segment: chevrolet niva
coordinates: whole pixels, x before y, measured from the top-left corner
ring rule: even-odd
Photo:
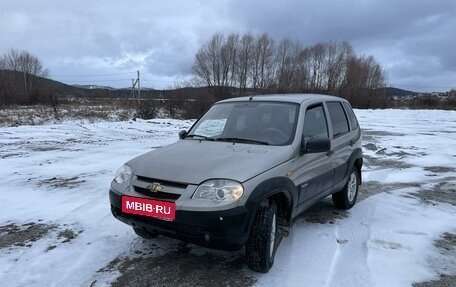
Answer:
[[[361,169],[363,163],[360,126],[350,105],[346,100],[332,96],[309,94],[289,94],[285,95],[269,95],[234,98],[217,102],[202,115],[188,131],[180,131],[178,142],[149,152],[129,161],[119,169],[112,182],[109,194],[112,214],[119,220],[131,226],[138,235],[145,238],[152,238],[160,234],[215,249],[236,250],[245,247],[246,262],[253,271],[267,272],[273,264],[275,253],[283,235],[287,236],[294,218],[320,200],[330,195],[336,208],[349,209],[355,204],[361,179]]]

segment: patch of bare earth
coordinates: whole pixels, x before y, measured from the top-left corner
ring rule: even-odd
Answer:
[[[65,227],[66,225],[62,226],[51,224],[30,222],[20,225],[13,223],[6,225],[0,226],[0,249],[7,249],[7,252],[11,252],[13,249],[21,247],[31,247],[33,243],[43,238],[57,238],[53,240],[53,244],[48,247],[45,252],[55,249],[59,244],[68,243],[77,237],[82,231],[76,232],[71,229]]]
[[[50,232],[56,229],[58,227],[55,225],[51,225],[47,224],[30,222],[22,225],[17,225],[13,223],[6,225],[0,227],[0,248],[22,247],[25,246],[30,247],[34,241],[36,241],[46,236]]]
[[[153,256],[141,254],[141,257],[119,257],[115,259],[98,272],[119,271],[121,274],[111,286],[133,286],[137,287],[156,286],[164,287],[171,286],[212,286],[216,287],[229,286],[251,286],[256,280],[244,270],[244,263],[242,257],[236,256],[228,257],[211,253],[199,255],[191,253],[191,247],[181,243],[176,251],[172,251],[159,256]],[[96,280],[91,284],[96,287]]]
[[[294,221],[301,219],[306,222],[324,224],[334,224],[336,220],[345,218],[348,214],[346,210],[341,210],[335,208],[330,197],[317,203],[312,207],[307,210],[298,217]]]
[[[435,246],[439,248],[441,254],[444,255],[437,263],[439,264],[439,279],[418,283],[414,283],[412,287],[452,287],[456,286],[456,233],[447,233],[443,234],[441,238],[435,242]]]
[[[50,251],[56,248],[59,244],[68,243],[72,241],[73,239],[77,238],[82,231],[76,232],[72,230],[67,228],[68,229],[61,230],[58,232],[57,237],[57,239],[61,242],[59,242],[55,244],[49,245],[47,249],[46,248],[46,252]]]
[[[420,190],[421,191],[412,194],[427,203],[439,202],[444,203],[448,203],[456,206],[456,178],[452,177],[449,177],[442,180],[438,183],[432,188]]]
[[[58,177],[54,177],[47,179],[43,180],[38,184],[41,185],[45,185],[49,186],[53,188],[74,188],[85,182],[85,180],[80,178],[76,176],[70,178]]]

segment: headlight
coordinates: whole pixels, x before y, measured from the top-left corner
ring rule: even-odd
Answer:
[[[116,175],[114,179],[114,181],[120,184],[125,183],[129,181],[132,174],[132,172],[131,168],[127,165],[124,165],[118,169]]]
[[[192,197],[194,199],[198,199],[218,201],[233,201],[237,200],[242,196],[244,191],[243,186],[239,182],[231,180],[221,179],[215,179],[206,181],[199,186],[196,191]]]

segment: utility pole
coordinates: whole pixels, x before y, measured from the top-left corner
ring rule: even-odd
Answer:
[[[141,100],[140,90],[141,92],[140,83],[140,73],[138,69],[137,74],[137,79],[132,79],[132,87],[130,95],[133,98],[135,98],[135,89],[136,87],[137,96],[137,100],[139,105]]]
[[[141,100],[141,96],[140,94],[141,90],[140,85],[140,73],[138,69],[137,73],[137,77],[138,89],[138,97],[139,101]]]

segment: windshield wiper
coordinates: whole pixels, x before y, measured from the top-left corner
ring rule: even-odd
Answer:
[[[248,143],[252,143],[264,145],[269,145],[269,143],[264,141],[256,140],[252,139],[248,139],[232,137],[221,137],[219,138],[215,138],[216,141],[226,141],[235,142]]]
[[[186,138],[188,137],[189,138],[194,138],[196,137],[200,139],[200,140],[202,139],[212,141],[214,141],[214,138],[211,138],[203,135],[193,134],[191,135],[187,135]]]

